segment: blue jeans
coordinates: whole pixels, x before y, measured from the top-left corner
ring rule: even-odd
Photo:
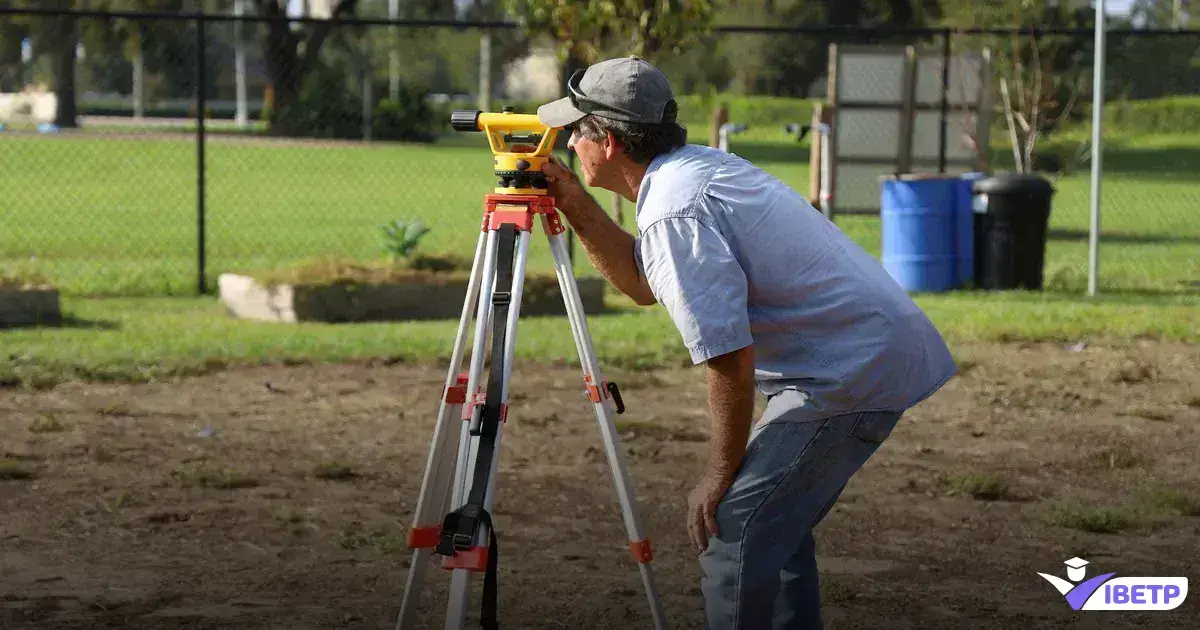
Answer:
[[[785,392],[770,399],[762,419],[755,426],[739,472],[715,511],[719,535],[708,539],[708,547],[699,557],[703,573],[701,588],[705,603],[707,630],[812,630],[822,628],[819,583],[812,531],[837,500],[848,481],[862,467],[894,429],[903,412],[859,412],[816,421],[789,419],[800,398]]]

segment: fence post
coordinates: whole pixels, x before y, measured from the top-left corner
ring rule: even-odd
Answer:
[[[1096,7],[1094,37],[1093,85],[1091,153],[1090,202],[1088,277],[1087,295],[1093,297],[1097,294],[1098,286],[1101,194],[1102,160],[1102,126],[1105,97],[1106,29],[1106,9],[1105,0],[1098,0]]]
[[[198,294],[203,295],[207,294],[206,277],[205,173],[205,120],[206,98],[205,90],[206,78],[205,16],[200,12],[197,16],[196,41],[196,75],[197,173],[197,277]]]

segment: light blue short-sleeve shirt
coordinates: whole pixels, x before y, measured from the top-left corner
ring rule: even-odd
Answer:
[[[636,200],[637,228],[635,255],[653,293],[671,317],[695,364],[754,344],[757,387],[767,396],[791,388],[807,395],[803,413],[815,419],[859,410],[905,410],[933,394],[953,376],[957,367],[943,339],[927,317],[878,262],[785,183],[734,154],[690,144],[651,162]]]

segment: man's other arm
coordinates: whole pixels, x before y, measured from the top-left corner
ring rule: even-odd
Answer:
[[[642,238],[652,245],[646,249],[652,254],[644,260],[646,274],[678,329],[694,363],[705,363],[711,431],[710,456],[705,475],[715,480],[730,481],[740,465],[751,426],[756,389],[753,340],[748,313],[748,281],[729,244],[717,228],[695,218],[671,218],[648,225]]]
[[[744,455],[753,421],[755,397],[755,375],[753,345],[711,358],[706,362],[708,403],[710,414],[710,452],[705,474],[713,478],[729,482],[735,475]]]

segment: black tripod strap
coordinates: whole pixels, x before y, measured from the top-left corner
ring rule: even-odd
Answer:
[[[486,572],[483,587],[480,623],[487,630],[498,630],[497,605],[497,576],[498,560],[497,539],[490,515],[483,507],[495,450],[495,443],[502,412],[501,400],[504,386],[504,353],[507,323],[512,295],[514,254],[517,231],[513,224],[503,224],[498,231],[496,281],[492,302],[493,310],[493,346],[491,351],[489,377],[484,403],[480,411],[478,428],[473,427],[472,434],[479,437],[476,461],[470,492],[465,505],[447,515],[442,528],[441,540],[436,550],[439,554],[453,556],[456,550],[468,550],[481,525],[487,525],[489,532]]]
[[[485,515],[489,532],[489,548],[481,602],[480,625],[486,630],[498,630],[497,605],[497,582],[498,558],[497,537],[489,515],[482,507],[490,475],[496,437],[501,417],[501,400],[504,384],[504,355],[507,323],[513,287],[513,271],[516,230],[513,224],[503,224],[499,230],[497,258],[496,289],[493,296],[493,345],[490,357],[490,374],[481,420],[477,463],[467,504],[480,506],[480,512]]]
[[[488,524],[490,535],[487,565],[484,579],[481,606],[480,626],[486,630],[498,630],[497,603],[497,589],[498,555],[497,538],[489,517]]]
[[[480,438],[477,460],[469,502],[482,505],[490,472],[496,436],[501,417],[501,400],[504,384],[504,356],[507,322],[511,300],[513,281],[513,270],[516,229],[511,223],[500,226],[497,248],[496,281],[492,299],[493,311],[493,325],[489,378],[478,433]]]

